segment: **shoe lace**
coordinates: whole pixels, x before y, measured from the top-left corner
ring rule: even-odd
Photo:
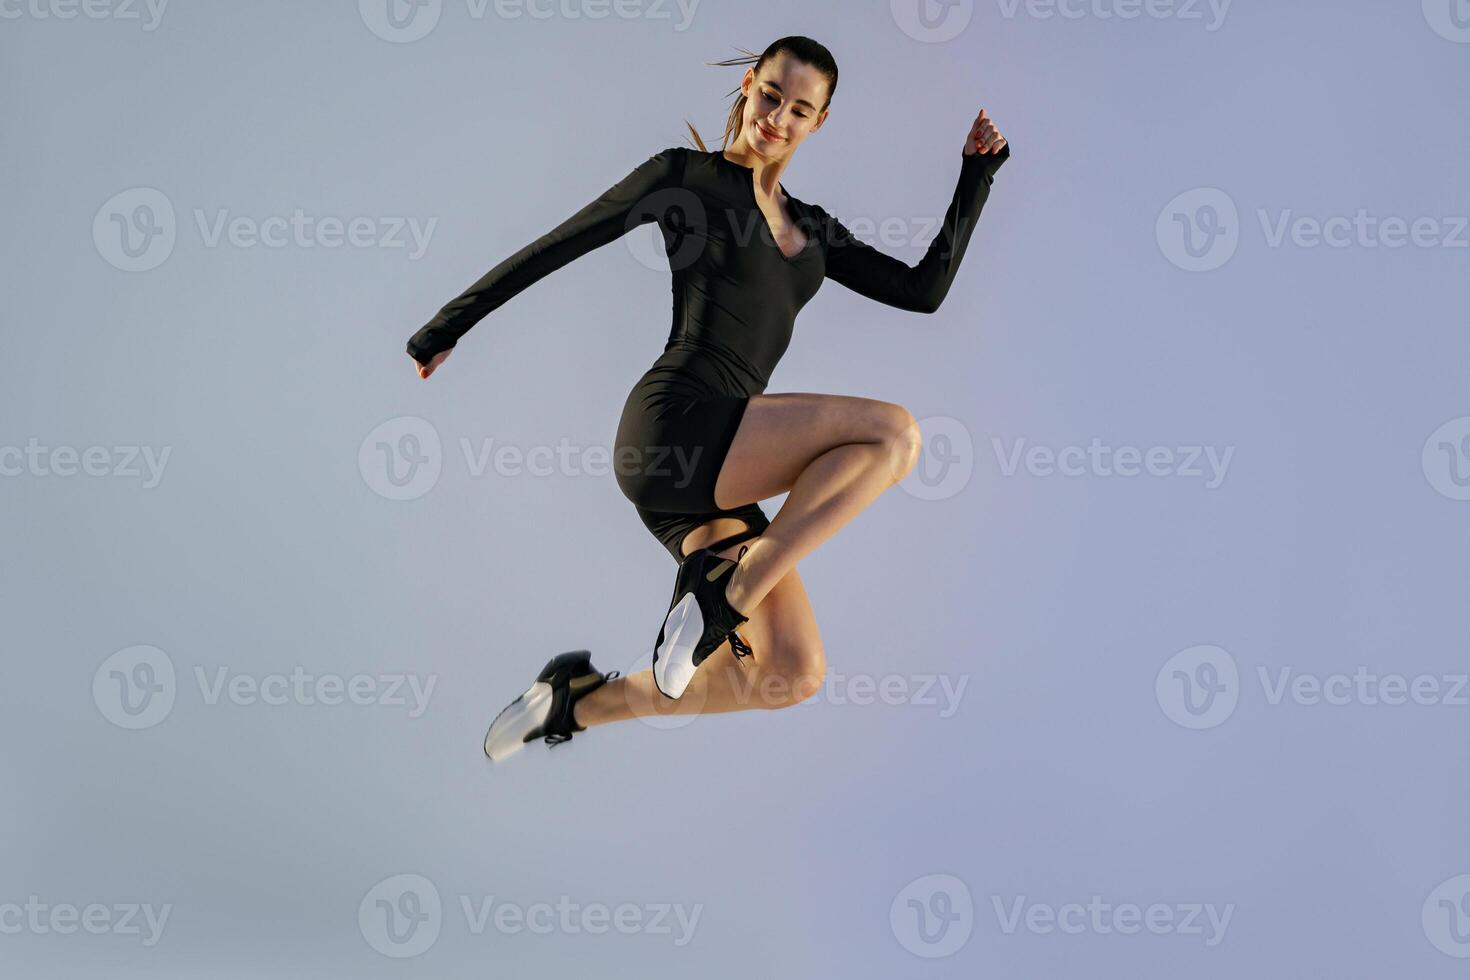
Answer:
[[[574,733],[570,731],[550,733],[544,736],[543,741],[550,746],[555,746],[571,740]],[[604,683],[615,679],[622,675],[619,670],[614,670],[607,673],[603,676]]]
[[[732,651],[738,660],[751,656],[753,652],[751,648],[736,631],[732,630],[729,635],[729,641]],[[748,545],[742,544],[735,560],[737,565],[749,549]]]

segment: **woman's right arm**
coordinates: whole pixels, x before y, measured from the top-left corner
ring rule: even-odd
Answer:
[[[681,147],[670,147],[648,158],[612,187],[553,229],[505,259],[445,306],[409,339],[406,352],[424,367],[437,355],[453,348],[461,337],[482,318],[537,281],[580,256],[618,238],[636,226],[658,219],[656,208],[643,205],[650,194],[681,184],[686,150]]]

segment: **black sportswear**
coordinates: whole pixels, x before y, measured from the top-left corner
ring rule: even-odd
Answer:
[[[764,392],[772,371],[789,344],[797,314],[828,277],[877,302],[916,312],[935,312],[947,294],[988,196],[995,172],[1009,156],[1009,145],[996,154],[961,155],[958,183],[940,229],[914,267],[861,242],[824,209],[785,192],[788,214],[804,234],[805,246],[789,256],[779,247],[755,198],[752,169],[713,152],[674,147],[657,152],[581,210],[500,263],[443,308],[407,342],[407,350],[421,365],[455,344],[479,320],[546,275],[641,224],[657,221],[672,274],[672,325],[664,351],[631,389],[620,417],[614,450],[616,479],[646,525],[678,561],[683,558],[680,544],[687,531],[717,516],[743,517],[751,537],[769,522],[755,502],[724,510],[713,501],[716,479],[750,396]]]

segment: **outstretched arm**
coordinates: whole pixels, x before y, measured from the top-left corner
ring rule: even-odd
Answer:
[[[942,303],[956,275],[968,243],[988,197],[995,173],[1009,156],[1009,147],[983,109],[970,129],[954,194],[940,229],[917,264],[913,267],[858,240],[842,223],[828,214],[826,276],[873,300],[905,310],[933,314]]]
[[[657,220],[658,215],[645,199],[658,190],[678,185],[682,178],[685,150],[673,146],[650,157],[604,193],[550,231],[499,263],[449,303],[409,339],[406,351],[421,365],[427,367],[436,356],[453,348],[459,340],[479,320],[540,279],[586,253],[619,238],[634,226]]]

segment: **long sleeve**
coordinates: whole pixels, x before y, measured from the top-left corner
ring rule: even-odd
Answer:
[[[917,265],[911,266],[860,241],[839,221],[828,214],[826,276],[864,296],[888,305],[913,312],[932,313],[939,308],[954,280],[971,235],[988,198],[994,174],[1009,156],[1009,143],[999,153],[962,155],[961,171],[954,194],[941,227]]]
[[[649,195],[668,187],[677,186],[682,179],[685,151],[682,147],[670,147],[648,158],[600,196],[547,233],[505,259],[445,306],[407,341],[407,352],[425,366],[439,353],[453,348],[464,334],[482,318],[542,278],[588,252],[618,238],[635,226],[657,220],[657,212],[645,204]]]

